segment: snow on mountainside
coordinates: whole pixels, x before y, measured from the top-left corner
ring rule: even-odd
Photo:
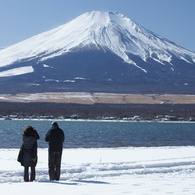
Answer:
[[[83,91],[124,92],[122,93],[131,92],[133,88],[135,93],[154,92],[154,84],[159,93],[166,92],[168,86],[170,92],[174,88],[178,94],[177,86],[185,86],[184,93],[195,93],[194,84],[195,86],[195,53],[183,48],[168,40],[140,26],[122,14],[110,12],[91,11],[83,14],[71,21],[54,29],[37,35],[16,44],[0,50],[0,93],[12,92],[19,88],[21,92],[31,91],[35,92],[39,91],[43,92],[54,91]],[[188,91],[185,90],[189,87]]]
[[[121,14],[109,12],[104,12],[94,11],[92,12],[85,13],[73,20],[59,27],[35,36],[11,46],[0,51],[0,67],[6,66],[21,61],[29,61],[33,59],[38,59],[38,62],[58,56],[70,52],[75,48],[81,48],[87,46],[94,46],[100,49],[108,49],[128,63],[133,65],[147,73],[147,71],[143,68],[142,68],[127,55],[130,53],[140,57],[146,62],[149,57],[162,64],[165,62],[171,63],[173,55],[189,63],[195,63],[195,53],[189,51],[143,28],[138,25],[128,18]]]

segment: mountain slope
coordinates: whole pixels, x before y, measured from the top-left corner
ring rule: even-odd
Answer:
[[[176,86],[194,86],[195,82],[194,76],[195,70],[195,53],[181,47],[172,42],[149,31],[135,23],[131,20],[123,15],[118,13],[93,11],[85,13],[73,20],[59,27],[35,36],[11,46],[0,50],[0,80],[2,85],[14,84],[18,83],[24,86],[32,86],[32,83],[38,87],[35,90],[44,90],[48,91],[55,90],[65,90],[74,91],[78,89],[81,82],[85,87],[85,91],[98,91],[100,87],[96,87],[100,84],[104,86],[106,91],[109,90],[105,86],[110,85],[114,91],[117,85],[122,87],[128,91],[131,86],[141,85],[143,90],[145,85],[149,86],[154,85],[169,86],[169,88]]]

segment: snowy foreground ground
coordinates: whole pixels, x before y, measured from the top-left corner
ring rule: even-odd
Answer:
[[[136,148],[128,147],[130,148],[90,149],[64,149],[63,155],[61,180],[58,182],[50,182],[48,178],[47,159],[47,149],[39,149],[38,153],[39,157],[39,161],[36,169],[37,171],[36,182],[27,183],[23,182],[23,168],[16,160],[18,149],[0,149],[0,186],[1,194],[6,195],[46,195],[60,194],[73,195],[91,195],[95,194],[106,195],[110,195],[131,194],[136,195],[142,194],[146,195],[157,194],[175,194],[177,195],[184,194],[188,195],[195,194],[195,147],[170,147]]]

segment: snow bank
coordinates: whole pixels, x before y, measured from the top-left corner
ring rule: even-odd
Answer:
[[[16,149],[0,149],[0,187],[4,194],[10,195],[37,194],[69,194],[73,195],[84,194],[105,194],[103,195],[136,194],[195,194],[195,187],[194,183],[195,173],[195,147],[167,147],[145,148],[135,148],[130,147],[126,148],[74,149],[64,149],[63,154],[61,180],[58,182],[50,182],[48,178],[47,159],[47,149],[39,149],[38,151],[39,159],[36,170],[37,172],[36,181],[32,183],[27,183],[23,182],[23,167],[16,161],[18,150]]]

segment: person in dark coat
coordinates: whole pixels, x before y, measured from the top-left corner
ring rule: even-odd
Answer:
[[[35,180],[35,169],[37,162],[37,140],[40,138],[37,132],[33,127],[29,126],[24,130],[23,138],[22,136],[22,138],[23,142],[19,152],[18,159],[22,166],[24,166],[24,181],[27,182],[31,181],[31,182]],[[31,167],[31,171],[30,178],[29,177],[29,167]]]
[[[63,143],[65,139],[65,136],[63,130],[59,128],[57,121],[52,123],[52,128],[48,131],[45,137],[45,141],[49,143],[48,159],[49,173],[50,180],[57,180],[57,182],[60,178],[61,170],[61,160],[63,148]]]

